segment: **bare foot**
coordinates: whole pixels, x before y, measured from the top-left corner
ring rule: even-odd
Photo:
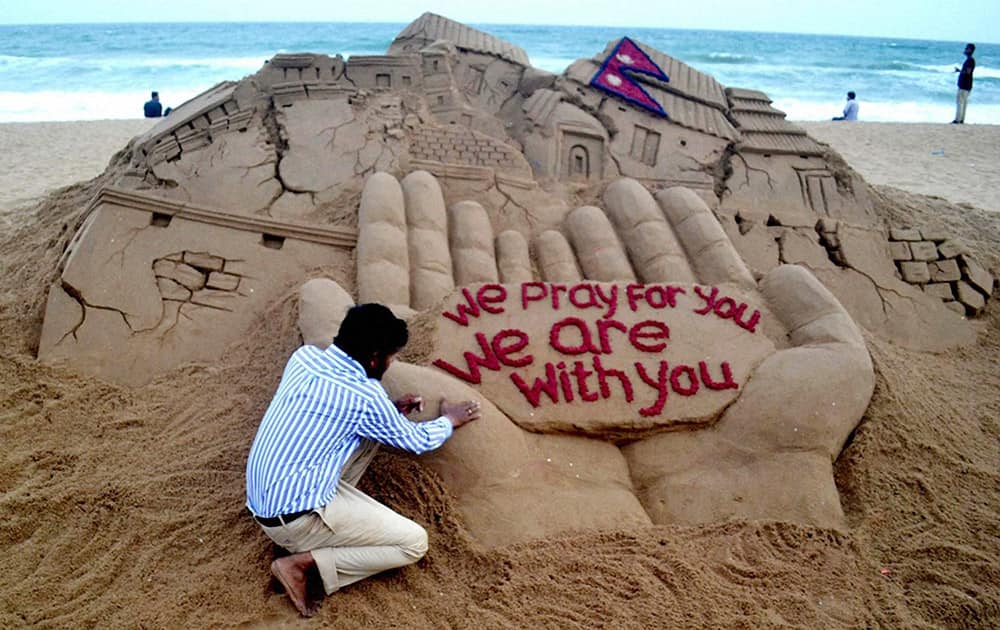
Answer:
[[[308,594],[307,583],[307,572],[316,564],[310,552],[303,552],[274,560],[271,564],[271,571],[273,575],[282,585],[295,606],[302,616],[307,617],[314,615],[317,609],[317,603],[311,600]]]

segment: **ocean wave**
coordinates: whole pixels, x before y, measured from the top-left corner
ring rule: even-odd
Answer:
[[[93,91],[68,92],[55,90],[31,93],[0,91],[0,122],[23,122],[69,120],[125,119],[141,117],[142,104],[148,97],[148,92],[138,90],[126,92]],[[928,102],[907,101],[891,102],[872,102],[862,99],[860,105],[860,118],[864,121],[895,122],[949,122],[954,116],[954,105],[951,101]],[[842,102],[837,100],[788,97],[772,93],[775,107],[786,113],[790,120],[826,120],[841,114]],[[971,102],[966,122],[982,124],[1000,124],[1000,104],[980,104]],[[175,106],[196,96],[203,91],[205,87],[191,87],[185,90],[173,90],[163,102],[169,106]]]
[[[853,68],[867,69],[879,72],[884,71],[911,72],[922,70],[919,66],[905,61],[892,60],[882,63],[863,65],[854,65]]]
[[[81,92],[47,91],[26,93],[22,92],[0,91],[0,122],[26,122],[142,118],[142,105],[148,98],[148,91],[138,90],[130,92],[89,91]],[[172,91],[169,98],[164,99],[165,106],[177,106],[204,91],[205,87],[196,87],[181,91]]]
[[[70,57],[40,57],[9,55],[4,55],[0,54],[0,66],[7,70],[16,70],[20,69],[35,70],[42,68],[53,68],[61,66],[65,66],[69,67],[72,64],[78,64],[81,60]]]
[[[940,64],[932,65],[916,64],[916,67],[929,71],[939,73],[953,73],[955,67],[960,67],[961,63],[957,65],[953,64]]]
[[[755,56],[728,52],[710,52],[706,54],[695,54],[684,61],[690,63],[694,63],[703,62],[724,65],[728,64],[732,65],[751,64],[759,63],[761,60]]]
[[[1000,69],[983,66],[977,66],[974,72],[974,79],[988,78],[991,79],[1000,79]],[[934,72],[952,74],[955,72],[955,68],[961,68],[961,63],[954,64],[932,65],[916,65],[916,67],[926,70]]]
[[[202,90],[220,81],[239,79],[260,69],[264,64],[265,58],[234,58],[164,59],[160,60],[136,58],[128,61],[120,59],[101,59],[75,60],[57,65],[35,64],[13,67],[0,63],[0,90],[12,93],[43,93],[56,88],[72,93],[83,93],[99,89],[109,93],[126,93],[138,88],[176,92],[200,85]]]
[[[977,67],[974,73],[974,77],[976,80],[981,79],[1000,79],[1000,69],[985,67]]]
[[[142,60],[137,60],[133,62],[136,67],[171,68],[205,67],[218,68],[225,68],[241,70],[250,70],[254,71],[261,68],[266,60],[270,59],[273,54],[250,57],[224,57],[180,58],[158,59],[153,58]],[[129,67],[130,64],[122,64],[122,67]]]
[[[810,63],[801,65],[802,69],[819,69],[826,72],[836,71],[847,72],[855,72],[862,71],[867,73],[900,72],[921,73],[932,72],[936,73],[953,71],[953,66],[947,65],[928,65],[899,60],[892,60],[873,63],[862,60],[855,61],[845,60],[817,60]]]
[[[0,55],[0,66],[10,70],[24,69],[29,70],[36,70],[41,67],[50,69],[63,67],[68,71],[77,71],[82,68],[97,68],[103,71],[115,71],[126,72],[151,68],[166,69],[203,68],[207,67],[224,69],[255,70],[263,66],[264,62],[273,56],[273,52],[266,55],[247,57],[198,57],[194,58],[176,57],[161,58],[144,56],[114,56],[68,57],[64,56],[50,57],[39,57],[8,55]]]

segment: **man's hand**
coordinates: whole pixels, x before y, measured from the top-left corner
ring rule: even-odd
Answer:
[[[458,402],[452,402],[442,399],[440,405],[440,415],[448,417],[452,424],[453,428],[457,428],[467,423],[480,418],[481,411],[480,402],[469,400]]]
[[[394,402],[394,404],[401,414],[407,415],[411,413],[418,413],[423,411],[424,407],[424,401],[421,396],[413,394],[406,394]]]

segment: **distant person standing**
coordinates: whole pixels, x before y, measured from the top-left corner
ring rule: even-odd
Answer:
[[[151,94],[151,99],[144,104],[144,116],[147,118],[152,118],[161,117],[163,110],[162,105],[159,101],[159,96],[157,91],[153,91]]]
[[[961,68],[956,67],[954,71],[959,73],[957,84],[958,88],[956,101],[957,105],[955,119],[951,122],[954,124],[964,124],[964,121],[968,99],[973,86],[973,74],[975,67],[975,61],[972,55],[975,50],[975,45],[969,42],[965,47],[964,52],[966,59]]]
[[[831,120],[839,120],[856,121],[858,118],[859,105],[856,99],[856,95],[854,91],[849,91],[847,94],[847,100],[843,110],[843,116],[839,117],[835,117]]]

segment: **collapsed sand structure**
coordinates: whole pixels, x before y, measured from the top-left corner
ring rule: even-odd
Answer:
[[[63,259],[61,279],[50,291],[38,356],[120,383],[138,385],[190,361],[211,361],[241,337],[279,295],[307,280],[299,306],[305,342],[328,345],[344,308],[353,301],[384,301],[429,334],[426,352],[387,374],[388,388],[488,400],[486,416],[426,460],[456,497],[472,533],[485,544],[497,545],[580,528],[764,517],[835,527],[844,524],[831,466],[868,404],[875,380],[860,328],[918,348],[942,349],[974,339],[969,323],[934,296],[900,279],[886,226],[876,217],[863,180],[784,117],[762,92],[728,87],[647,45],[624,38],[557,75],[536,70],[516,45],[427,13],[402,31],[384,56],[277,55],[252,77],[219,85],[182,106],[131,145],[113,186],[101,192]]]

